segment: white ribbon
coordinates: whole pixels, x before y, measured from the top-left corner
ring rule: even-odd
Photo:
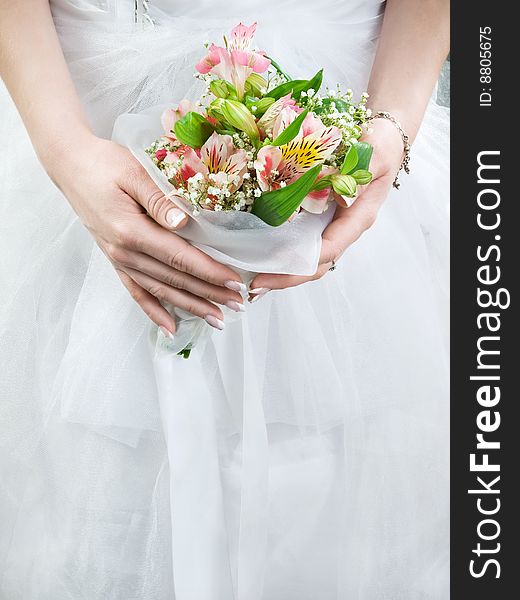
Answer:
[[[228,404],[241,412],[241,448],[240,505],[237,558],[233,557],[230,539],[234,532],[228,531],[224,511],[217,425],[212,392],[208,385],[211,374],[203,371],[208,368],[201,362],[203,350],[199,345],[188,360],[160,350],[155,357],[155,370],[171,473],[170,477],[173,568],[176,600],[260,600],[262,596],[267,547],[268,461],[267,433],[260,389],[254,375],[251,340],[246,317],[232,327],[233,357],[219,357]]]

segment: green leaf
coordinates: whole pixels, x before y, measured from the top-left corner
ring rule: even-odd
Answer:
[[[310,89],[317,91],[320,89],[323,79],[323,68],[310,80],[294,80],[283,83],[267,93],[267,96],[274,98],[277,100],[290,93],[295,99],[299,99],[302,91],[307,91]]]
[[[315,107],[314,111],[318,114],[322,114],[330,109],[332,103],[334,103],[338,111],[344,113],[348,112],[350,105],[346,102],[338,98],[329,98],[327,97],[322,99],[322,105]]]
[[[184,359],[188,359],[191,353],[192,349],[189,345],[182,350],[177,353],[178,356],[182,356]]]
[[[355,145],[351,145],[345,156],[343,164],[341,168],[341,174],[344,175],[350,172],[355,168],[358,163],[358,154]]]
[[[287,144],[293,140],[298,134],[301,128],[302,124],[306,117],[310,109],[306,109],[285,129],[282,131],[272,143],[271,145],[276,146],[282,146]]]
[[[372,175],[369,171],[364,169],[359,169],[361,170],[356,170],[352,175],[352,177],[356,180],[357,184],[362,185],[366,185],[372,181]]]
[[[356,149],[358,157],[358,161],[354,168],[347,173],[350,174],[355,170],[368,170],[372,156],[373,150],[373,146],[365,142],[358,142],[354,144]]]
[[[177,121],[174,127],[174,131],[177,138],[181,143],[196,149],[201,148],[214,131],[213,126],[200,114],[193,112],[188,112],[183,118]]]
[[[284,224],[298,208],[311,190],[316,179],[321,170],[321,165],[317,165],[305,173],[298,179],[284,188],[264,193],[253,202],[252,213],[268,224],[275,227]]]
[[[332,186],[331,176],[325,176],[316,180],[316,182],[314,183],[311,191],[321,191]]]
[[[232,136],[237,133],[237,131],[233,129],[227,129],[221,128],[223,129],[218,129],[216,130],[218,134],[223,135],[228,135]]]

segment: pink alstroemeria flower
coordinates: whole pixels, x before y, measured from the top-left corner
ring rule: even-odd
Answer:
[[[328,202],[331,198],[332,190],[330,186],[325,189],[309,193],[301,204],[301,208],[305,209],[308,212],[315,214],[322,214],[327,208]],[[332,175],[338,172],[334,167],[325,166],[318,176],[318,180],[323,177]]]
[[[327,127],[314,114],[310,113],[305,119],[297,137],[289,143],[281,147],[265,146],[259,151],[255,164],[260,188],[264,191],[274,190],[291,183],[316,164],[321,164],[332,155],[341,142],[342,138],[341,131],[336,127]],[[302,206],[311,212],[325,212],[330,194],[330,188],[319,192],[313,192],[304,201]],[[275,137],[296,118],[297,113],[285,107],[279,114],[273,128],[273,137]],[[324,168],[323,175],[328,174],[328,168]]]
[[[248,160],[246,151],[242,149],[236,149],[231,136],[218,134],[214,132],[200,150],[200,154],[191,148],[185,146],[175,152],[171,153],[163,160],[167,163],[176,164],[180,163],[176,178],[179,186],[183,186],[188,180],[198,173],[202,174],[204,180],[214,187],[226,189],[232,193],[240,188],[248,168]]]
[[[174,165],[175,169],[175,179],[178,186],[182,186],[185,182],[196,174],[200,168],[200,158],[197,152],[189,146],[181,145],[174,151],[167,154],[163,161],[165,165]],[[204,170],[202,174],[206,174]]]
[[[161,120],[162,125],[167,137],[170,138],[172,134],[175,123],[183,117],[189,112],[196,111],[196,107],[190,100],[184,99],[179,104],[177,108],[171,108],[167,109],[162,113]]]
[[[210,47],[208,53],[196,66],[197,71],[202,74],[210,73],[232,84],[235,88],[239,97],[243,98],[246,79],[254,72],[263,73],[270,67],[270,61],[263,52],[253,50],[253,38],[256,31],[256,23],[248,27],[241,23],[232,30],[230,39],[227,43],[227,48],[219,47],[213,44]]]
[[[274,129],[277,121],[283,112],[283,122],[289,120],[289,123],[301,113],[303,109],[300,108],[292,97],[291,92],[278,100],[271,105],[257,123],[259,129],[264,136],[269,132],[270,134]],[[277,130],[279,130],[282,122],[281,120]]]

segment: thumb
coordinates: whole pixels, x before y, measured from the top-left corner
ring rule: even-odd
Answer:
[[[164,195],[164,194],[153,181],[144,168],[142,166],[128,183],[129,189],[125,190],[137,201],[156,222],[164,228],[171,230],[177,230],[185,226],[188,221],[188,214],[174,204],[172,200]]]

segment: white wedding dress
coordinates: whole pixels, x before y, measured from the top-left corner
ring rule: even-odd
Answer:
[[[401,191],[392,190],[373,228],[346,252],[336,270],[316,283],[266,295],[187,360],[153,353],[149,324],[68,205],[39,166],[21,122],[5,90],[1,89],[0,252],[0,599],[5,600],[444,600],[449,597],[447,288],[448,276],[448,135],[446,110],[431,104],[413,150],[411,176],[403,176]],[[308,77],[323,66],[329,83],[339,81],[359,93],[365,91],[385,6],[378,0],[156,0],[148,10],[156,25],[133,26],[133,0],[54,0],[51,5],[66,57],[95,132],[109,138],[116,116],[195,94],[197,83],[192,74],[206,39],[217,40],[236,23],[259,21],[257,43],[278,59],[294,77]]]

